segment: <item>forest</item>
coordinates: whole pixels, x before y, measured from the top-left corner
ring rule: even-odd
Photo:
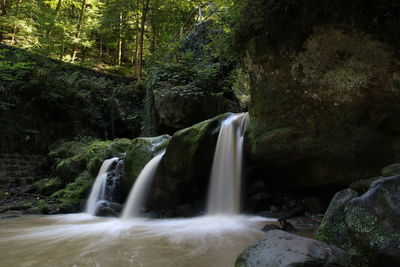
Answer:
[[[247,267],[334,266],[349,267],[400,266],[400,3],[396,0],[279,0],[0,0],[0,259],[0,266],[20,266]]]
[[[42,55],[109,73],[134,77],[138,80],[142,79],[153,65],[165,60],[166,54],[177,46],[180,40],[189,33],[196,23],[211,19],[219,24],[220,35],[214,37],[214,48],[221,49],[227,49],[217,44],[226,44],[221,39],[226,41],[240,6],[232,0],[228,1],[223,0],[207,2],[198,0],[189,1],[133,0],[110,1],[94,0],[77,1],[73,0],[40,1],[4,0],[1,4],[0,39],[3,43],[23,48]],[[174,57],[173,53],[168,57]]]

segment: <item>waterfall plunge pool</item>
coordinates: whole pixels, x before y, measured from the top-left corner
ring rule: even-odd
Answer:
[[[242,250],[263,237],[263,233],[260,229],[267,223],[276,220],[260,217],[253,217],[241,215],[223,216],[210,216],[181,219],[131,219],[123,220],[115,218],[103,218],[81,213],[77,214],[42,216],[29,215],[16,218],[0,219],[0,266],[112,266],[187,267],[233,267],[236,258]]]

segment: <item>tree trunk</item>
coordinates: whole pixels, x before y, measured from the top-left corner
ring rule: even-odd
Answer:
[[[100,35],[100,39],[99,50],[98,59],[98,63],[101,63],[102,59],[103,51],[103,38],[101,34]]]
[[[13,28],[11,41],[11,45],[13,45],[15,42],[15,37],[17,29],[17,25],[15,24]],[[15,17],[18,17],[19,15],[19,6],[20,8],[19,4],[20,4],[22,0],[17,0],[16,3],[16,12]]]
[[[86,8],[86,1],[88,0],[82,0],[82,5],[80,13],[78,20],[78,22],[75,37],[77,40],[80,36],[81,30],[83,22],[84,14],[84,12]],[[76,58],[77,50],[76,44],[74,43],[72,48],[71,57],[71,61],[74,62],[75,58]]]
[[[149,5],[150,0],[143,0],[143,5],[142,18],[140,31],[139,38],[139,46],[137,50],[136,60],[135,65],[135,73],[136,79],[140,81],[142,78],[142,74],[143,54],[144,36],[145,28],[145,24],[146,22]]]
[[[60,56],[59,57],[60,60],[63,60],[65,51],[64,35],[64,31],[62,31],[61,40]]]
[[[61,8],[62,0],[58,0],[58,2],[54,13],[54,17],[52,21],[46,34],[47,39],[51,34],[56,22]]]
[[[119,17],[119,25],[118,42],[118,63],[119,67],[121,65],[122,53],[122,24],[123,16],[122,12],[120,12]]]

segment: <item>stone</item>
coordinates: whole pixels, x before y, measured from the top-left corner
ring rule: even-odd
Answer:
[[[369,190],[359,196],[353,191],[349,189],[337,193],[331,202],[327,212],[317,232],[318,239],[333,244],[350,251],[354,264],[358,265],[379,266],[395,266],[400,264],[400,176],[393,176],[376,180],[370,185]]]
[[[262,231],[267,232],[273,230],[282,230],[282,228],[275,224],[269,224],[265,225],[262,229]]]
[[[250,196],[247,202],[247,205],[246,205],[249,209],[253,211],[260,210],[267,207],[269,203],[268,201],[271,199],[271,195],[269,193],[265,192],[259,192]]]
[[[397,74],[400,68],[393,63],[393,58],[398,59],[398,36],[395,41],[391,38],[393,29],[388,23],[378,23],[373,27],[365,27],[373,14],[377,17],[381,17],[382,3],[375,2],[367,6],[360,2],[349,6],[344,2],[332,1],[268,1],[257,0],[249,2],[244,11],[247,16],[237,30],[245,70],[248,75],[251,98],[250,113],[250,123],[245,142],[249,156],[260,174],[279,173],[276,177],[270,177],[274,182],[284,185],[307,187],[330,186],[345,188],[351,183],[363,178],[377,175],[382,166],[394,161],[398,150],[397,136],[400,114],[399,102],[400,98]],[[398,11],[398,7],[392,8],[389,3],[387,7],[393,15]],[[400,25],[393,19],[390,25]],[[375,55],[370,57],[362,56],[366,54]],[[338,58],[339,53],[345,56]],[[382,34],[388,38],[382,39]],[[377,89],[378,82],[381,86]]]
[[[348,242],[349,231],[345,224],[344,220],[345,216],[345,205],[353,198],[358,196],[358,193],[350,189],[346,189],[336,193],[331,201],[319,228],[317,230],[317,238],[322,241],[342,248],[348,250],[350,245]]]
[[[119,212],[121,211],[122,207],[120,204],[116,203],[111,203],[106,201],[102,201],[104,202],[99,203],[96,209],[95,215],[97,216],[106,217],[119,217]]]
[[[398,163],[394,164],[392,164],[387,166],[383,168],[381,172],[382,176],[387,177],[391,176],[400,175],[400,164]]]
[[[252,246],[244,250],[237,259],[235,265],[237,267],[263,267],[272,266],[276,267],[313,266],[349,266],[349,256],[346,252],[338,248],[316,240],[302,237],[279,230],[272,230],[267,232],[263,239]]]
[[[166,135],[162,135],[155,137],[141,137],[134,139],[128,149],[124,158],[124,169],[125,173],[124,177],[122,181],[123,185],[123,191],[125,196],[128,195],[133,185],[141,171],[148,162],[155,156],[164,150],[165,150],[172,136]]]
[[[175,133],[169,142],[168,146],[159,166],[149,198],[149,206],[156,210],[173,210],[178,206],[188,203],[193,203],[206,199],[208,189],[209,177],[215,151],[215,147],[219,133],[221,122],[231,114],[227,113],[205,121],[196,124]]]

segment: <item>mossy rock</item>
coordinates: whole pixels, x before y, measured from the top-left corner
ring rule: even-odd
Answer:
[[[53,178],[46,178],[36,181],[33,185],[33,189],[40,194],[47,196],[48,196],[61,189],[64,187],[64,184],[61,178],[57,177]]]
[[[397,138],[388,127],[388,122],[400,114],[400,88],[393,80],[399,69],[393,62],[394,53],[383,43],[355,30],[350,32],[336,26],[327,24],[316,29],[305,39],[301,40],[301,49],[275,46],[265,41],[266,36],[258,36],[248,41],[244,57],[245,69],[249,72],[251,97],[250,122],[246,142],[250,158],[259,172],[264,174],[279,173],[276,177],[269,177],[270,181],[289,186],[313,187],[320,186],[344,187],[362,178],[376,176],[382,167],[395,160],[398,148]],[[265,6],[281,5],[272,1],[266,1]],[[268,10],[261,11],[274,13],[274,9]],[[344,57],[337,58],[340,53]],[[364,57],[368,53],[372,57]]]
[[[102,141],[96,140],[86,143],[73,141],[69,143],[65,143],[60,147],[49,153],[49,157],[55,158],[58,162],[55,168],[55,175],[59,177],[64,181],[71,182],[82,172],[88,169],[91,174],[94,178],[97,174],[103,161],[106,159],[114,157],[120,157],[124,155],[132,141],[128,139],[117,139],[113,141]],[[66,159],[62,157],[66,155]]]
[[[125,195],[127,195],[139,174],[146,164],[155,156],[167,147],[171,136],[167,135],[163,135],[156,137],[150,137],[148,138],[142,137],[134,139],[130,145],[126,153],[124,160],[124,167],[125,175],[123,181],[123,190]]]
[[[75,181],[70,183],[66,185],[66,187],[52,194],[51,197],[57,199],[58,202],[65,206],[69,206],[75,210],[81,210],[86,199],[93,182],[93,180],[87,170],[79,175],[75,180]]]
[[[119,157],[123,156],[128,149],[133,140],[127,139],[117,139],[113,141],[102,141],[94,142],[89,145],[85,154],[86,161],[87,163],[87,167],[91,175],[95,177],[97,174],[104,160],[115,157]]]
[[[382,174],[382,176],[386,177],[400,175],[400,164],[398,163],[394,164],[392,164],[387,166],[383,168],[381,172]]]
[[[74,212],[82,210],[86,198],[104,160],[115,157],[123,157],[131,144],[133,140],[125,139],[117,139],[113,141],[103,141],[90,139],[83,142],[73,141],[62,145],[50,152],[49,155],[56,161],[54,173],[55,178],[51,180],[43,180],[38,182],[36,186],[41,193],[50,195],[57,200],[57,204],[53,205],[55,209],[66,212]]]
[[[353,259],[354,266],[396,266],[400,264],[400,196],[400,176],[393,176],[391,177],[378,179],[371,184],[368,191],[359,196],[349,189],[340,192],[334,197],[326,214],[317,232],[318,239],[338,246],[344,249],[348,249]]]
[[[217,140],[221,124],[231,113],[227,113],[199,123],[175,133],[169,143],[165,153],[161,161],[159,169],[156,176],[149,200],[151,207],[157,210],[173,210],[177,206],[183,205],[187,203],[194,203],[197,201],[204,201],[206,197],[210,173]]]
[[[323,219],[317,231],[317,239],[322,241],[342,248],[343,249],[348,250],[350,245],[348,239],[349,235],[349,231],[345,223],[345,205],[353,198],[358,196],[358,193],[350,189],[346,189],[336,193],[331,201]]]

